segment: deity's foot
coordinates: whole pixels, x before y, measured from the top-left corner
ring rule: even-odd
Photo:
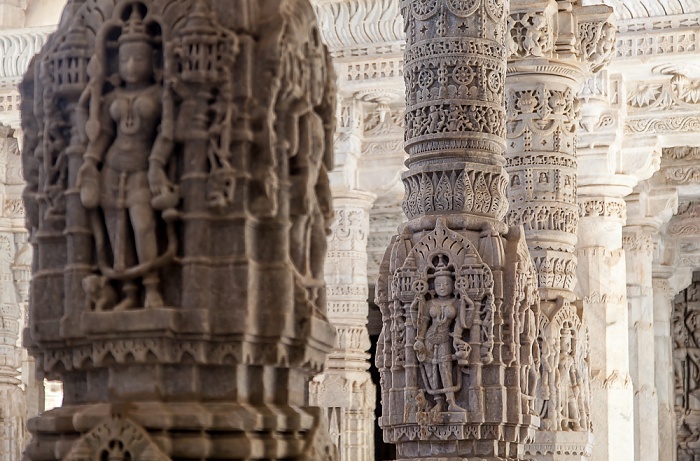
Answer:
[[[448,412],[466,412],[466,410],[459,406],[454,402],[449,402],[448,405]]]
[[[432,407],[430,411],[433,413],[440,413],[444,411],[444,401],[442,400],[437,400],[436,398],[436,402],[435,406]]]

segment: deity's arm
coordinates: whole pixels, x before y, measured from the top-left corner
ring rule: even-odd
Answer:
[[[327,170],[325,165],[321,165],[318,176],[317,182],[315,186],[315,192],[318,202],[319,207],[325,222],[326,231],[330,236],[330,227],[334,218],[332,203],[332,195]]]
[[[158,133],[154,142],[148,160],[152,167],[154,163],[160,166],[165,166],[168,162],[173,151],[174,142],[173,139],[173,126],[172,119],[173,115],[172,102],[171,98],[167,97],[163,97],[163,108],[161,114],[160,124],[158,128]],[[157,103],[161,103],[162,89],[158,86],[152,86],[150,92],[150,97]]]
[[[467,329],[472,328],[474,321],[474,317],[475,305],[472,299],[465,293],[462,297],[462,300],[460,304],[459,314],[460,316],[460,321],[462,328]]]
[[[163,167],[167,164],[172,152],[174,143],[170,136],[166,136],[160,128],[149,157],[149,164]]]
[[[91,161],[95,164],[101,163],[107,151],[114,140],[116,132],[116,127],[109,111],[111,105],[115,98],[114,93],[110,93],[104,96],[102,103],[99,109],[98,119],[99,127],[96,133],[88,133],[89,141],[83,158],[87,161]],[[89,123],[95,121],[91,114]]]
[[[416,340],[423,341],[428,327],[428,318],[426,302],[420,294],[414,300],[411,306],[411,312],[415,309],[417,303],[417,335]]]

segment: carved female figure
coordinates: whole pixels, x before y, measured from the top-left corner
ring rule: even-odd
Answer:
[[[169,143],[163,138],[160,127],[162,116],[162,86],[156,83],[154,60],[154,43],[144,23],[145,7],[135,2],[131,7],[130,16],[123,24],[118,41],[118,73],[121,83],[108,93],[100,96],[99,105],[90,100],[90,120],[86,129],[90,141],[84,156],[84,162],[78,173],[78,184],[81,189],[81,201],[87,209],[101,209],[113,257],[113,268],[101,265],[100,269],[108,278],[123,280],[124,299],[115,307],[118,311],[139,305],[139,289],[134,279],[142,278],[145,291],[144,307],[149,308],[163,307],[163,302],[159,289],[159,275],[155,266],[159,258],[154,204],[160,209],[172,208],[178,201],[168,181],[164,168],[170,153]],[[99,247],[99,231],[95,231]]]
[[[458,299],[454,293],[454,284],[452,272],[441,259],[434,272],[434,287],[435,297],[423,302],[425,293],[419,293],[414,303],[418,303],[417,336],[413,347],[420,362],[424,381],[429,388],[427,392],[435,398],[436,405],[433,411],[444,411],[444,400],[448,405],[447,412],[466,411],[458,406],[455,399],[455,393],[461,389],[461,371],[457,376],[457,383],[453,376],[453,363],[456,359],[462,365],[466,364],[471,350],[470,345],[462,339],[463,332],[473,326],[474,303],[465,292]]]
[[[579,397],[581,390],[581,381],[574,356],[573,343],[573,334],[571,328],[563,327],[561,335],[561,344],[560,349],[559,364],[557,372],[557,382],[558,386],[561,391],[560,408],[561,420],[561,429],[578,431],[582,430],[580,422]]]

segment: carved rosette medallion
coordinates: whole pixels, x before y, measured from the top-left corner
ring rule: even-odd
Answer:
[[[321,370],[335,342],[335,329],[327,321],[324,276],[326,233],[333,216],[327,172],[332,166],[336,87],[330,57],[321,41],[313,8],[307,0],[297,0],[261,7],[256,0],[240,0],[237,15],[230,14],[230,2],[215,0],[89,0],[69,3],[70,13],[34,61],[22,85],[26,214],[35,251],[27,342],[45,377],[64,381],[64,407],[40,416],[25,456],[30,461],[217,459],[335,459],[317,409],[306,408],[302,396],[288,390]],[[278,412],[300,417],[281,420],[265,418],[274,400]]]
[[[505,178],[502,172],[505,129],[504,96],[505,74],[505,7],[502,1],[470,0],[445,0],[419,1],[403,0],[402,10],[407,26],[407,43],[404,71],[407,93],[405,149],[409,155],[408,164],[428,167],[437,163],[451,162],[455,168],[444,177],[427,172],[416,175],[417,170],[411,170],[403,177],[407,191],[404,209],[409,218],[448,212],[475,214],[500,220],[505,214]],[[447,200],[433,204],[430,197],[437,188],[444,189]],[[467,202],[474,193],[486,200],[475,207]],[[464,176],[464,171],[473,171],[472,177]],[[464,162],[473,162],[468,167]]]

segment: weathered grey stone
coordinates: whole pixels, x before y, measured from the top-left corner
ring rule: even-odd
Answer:
[[[334,76],[308,1],[88,0],[69,4],[61,26],[35,60],[22,86],[27,218],[35,251],[27,342],[44,375],[64,382],[64,405],[29,422],[33,438],[24,455],[31,461],[117,459],[149,460],[192,459],[335,459],[335,450],[316,409],[304,407],[304,386],[311,374],[319,372],[335,340],[334,328],[327,322],[323,276],[326,234],[332,215],[327,171],[332,165],[335,100]]]

